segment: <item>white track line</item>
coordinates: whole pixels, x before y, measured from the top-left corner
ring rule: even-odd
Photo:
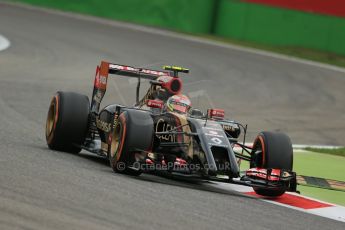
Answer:
[[[10,41],[6,38],[4,36],[0,35],[0,51],[7,49],[10,45]]]
[[[0,2],[0,4],[5,4],[23,8],[52,14],[59,15],[81,20],[95,22],[102,24],[134,30],[147,33],[176,38],[189,41],[215,46],[223,48],[245,52],[263,56],[266,57],[278,59],[307,65],[339,72],[345,73],[345,68],[335,66],[314,61],[307,60],[290,56],[257,49],[253,48],[249,48],[217,41],[207,39],[198,37],[197,36],[187,35],[175,32],[149,27],[137,25],[129,23],[99,18],[97,17],[75,13],[70,13],[52,9],[48,9],[34,6],[27,5],[22,3],[18,3]]]
[[[343,146],[324,145],[311,145],[295,144],[297,145],[293,145],[293,149],[303,149],[308,148],[323,149],[337,149],[345,147]]]

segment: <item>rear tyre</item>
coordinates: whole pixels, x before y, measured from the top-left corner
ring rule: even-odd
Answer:
[[[250,163],[250,167],[281,169],[292,171],[293,165],[293,150],[290,138],[286,134],[282,133],[272,132],[261,132],[254,141],[252,153],[252,159]],[[257,194],[265,196],[274,197],[283,195],[285,193],[285,189],[279,189],[277,190],[258,188],[253,187],[254,190]]]
[[[50,149],[55,150],[74,153],[78,153],[82,150],[79,146],[84,142],[87,130],[90,108],[89,100],[87,96],[72,92],[58,92],[52,99],[49,107],[46,124],[46,132],[45,130],[47,144]]]
[[[150,114],[144,111],[136,110],[127,110],[120,114],[111,136],[111,142],[109,145],[109,158],[110,164],[114,172],[123,173],[136,176],[140,175],[143,171],[130,168],[136,161],[135,157],[135,153],[142,151],[149,150],[152,145],[153,137],[153,132],[154,128],[153,121]]]

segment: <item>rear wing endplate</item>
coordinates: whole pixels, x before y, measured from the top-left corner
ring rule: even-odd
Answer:
[[[91,104],[91,112],[98,112],[99,110],[100,104],[104,96],[106,91],[108,78],[109,74],[119,75],[123,76],[140,78],[152,80],[156,80],[158,77],[165,76],[170,76],[170,72],[166,71],[160,71],[143,68],[133,67],[124,65],[108,63],[109,62],[102,61],[100,65],[96,69],[92,99]]]

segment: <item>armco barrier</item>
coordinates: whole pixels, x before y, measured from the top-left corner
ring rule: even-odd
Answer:
[[[307,13],[299,11],[267,6],[267,5],[256,4],[235,0],[220,0],[216,22],[217,22],[214,31],[216,35],[267,44],[275,45],[304,47],[311,48],[343,54],[345,54],[345,19],[337,17]]]
[[[70,11],[89,14],[109,18],[142,24],[161,27],[191,33],[209,33],[211,28],[213,12],[214,10],[214,0],[77,0],[18,0],[20,1],[35,5],[44,6]]]

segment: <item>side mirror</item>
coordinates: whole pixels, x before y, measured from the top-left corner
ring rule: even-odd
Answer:
[[[225,116],[225,113],[223,109],[208,109],[207,112],[207,117],[210,118],[218,120],[223,120]]]
[[[202,111],[198,109],[192,108],[189,113],[191,117],[195,117],[200,118],[205,117],[205,115]]]

